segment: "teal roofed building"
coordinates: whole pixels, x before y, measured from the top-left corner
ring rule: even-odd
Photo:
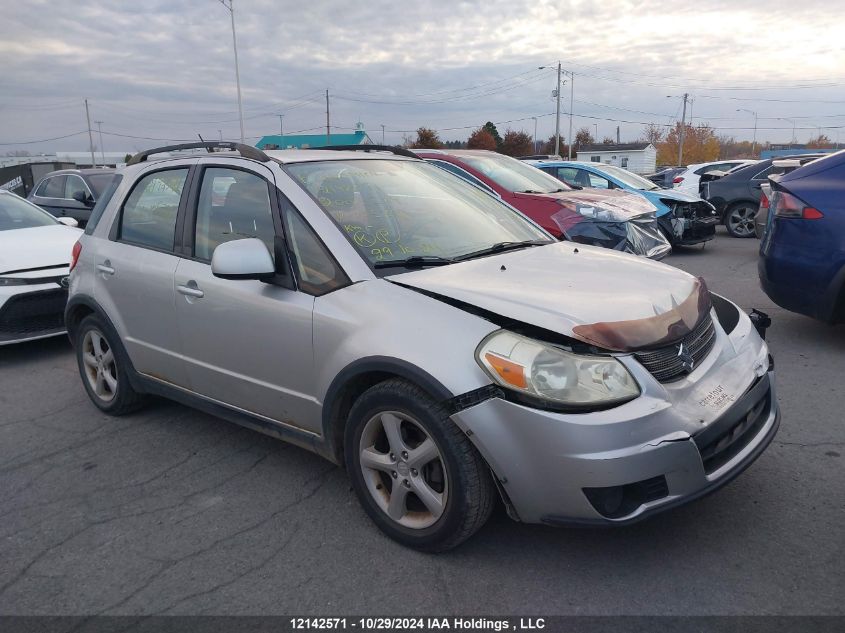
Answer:
[[[365,131],[362,124],[358,123],[353,133],[339,134],[333,132],[328,139],[325,133],[304,135],[295,134],[287,135],[268,135],[261,138],[255,146],[260,149],[303,149],[328,146],[359,145],[373,144],[372,140]]]

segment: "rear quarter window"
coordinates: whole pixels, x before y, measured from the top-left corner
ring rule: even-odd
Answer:
[[[87,235],[91,235],[94,231],[111,199],[122,180],[124,176],[115,174],[108,185],[102,192],[93,208],[84,232]]]

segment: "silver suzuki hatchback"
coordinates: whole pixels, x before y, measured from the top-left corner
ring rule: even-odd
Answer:
[[[72,255],[67,322],[84,387],[98,409],[117,416],[134,410],[147,394],[165,396],[304,447],[346,467],[361,504],[380,529],[403,544],[427,551],[448,550],[483,526],[498,496],[514,520],[552,524],[623,525],[709,493],[734,478],[759,456],[776,434],[779,414],[764,328],[727,300],[708,291],[703,281],[669,266],[609,250],[558,241],[496,197],[400,149],[263,151],[231,143],[194,144],[155,149],[135,156],[104,193]],[[199,146],[209,153],[184,154]]]

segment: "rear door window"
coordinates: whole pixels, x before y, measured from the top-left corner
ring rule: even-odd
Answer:
[[[67,199],[74,199],[74,194],[81,192],[87,197],[90,197],[90,192],[87,186],[80,176],[73,175],[68,175],[66,181],[63,197]]]
[[[140,179],[124,203],[118,235],[120,240],[155,249],[169,251],[173,251],[177,212],[189,169],[185,167],[154,172]]]

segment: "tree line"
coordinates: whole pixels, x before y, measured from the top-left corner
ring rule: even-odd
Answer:
[[[554,135],[536,144],[532,136],[523,131],[508,129],[502,136],[493,122],[488,121],[482,126],[474,130],[465,141],[442,141],[437,131],[427,127],[419,127],[415,137],[407,136],[403,139],[405,147],[421,149],[477,149],[494,151],[507,155],[517,157],[535,154],[554,154]],[[756,143],[756,148],[751,141],[737,141],[733,136],[717,135],[715,130],[707,124],[694,125],[685,124],[683,138],[683,164],[689,164],[736,158],[759,158],[759,152],[774,144],[766,141]],[[676,165],[678,158],[678,151],[681,134],[681,123],[676,123],[674,127],[668,128],[658,124],[647,124],[636,142],[651,142],[657,149],[657,165]],[[588,127],[582,127],[576,133],[573,148],[573,156],[581,148],[598,144]],[[809,149],[823,149],[834,148],[832,140],[821,133],[803,146]],[[559,151],[561,156],[568,156],[569,148],[563,137],[559,136]],[[616,142],[610,137],[605,135],[600,144],[612,144]]]

